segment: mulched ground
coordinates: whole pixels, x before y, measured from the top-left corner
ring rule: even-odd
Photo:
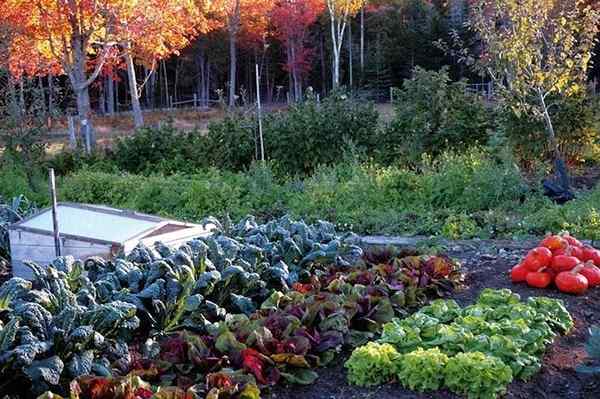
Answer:
[[[543,361],[542,370],[528,382],[516,381],[510,385],[506,398],[515,399],[585,399],[600,398],[600,379],[575,373],[575,366],[585,359],[584,343],[587,337],[587,328],[593,324],[600,324],[600,289],[591,290],[587,295],[575,297],[561,294],[555,289],[532,289],[524,285],[512,285],[506,273],[535,243],[518,243],[507,241],[472,241],[450,245],[448,253],[462,262],[466,278],[466,288],[452,297],[462,305],[473,303],[483,288],[509,288],[521,295],[523,299],[532,296],[545,296],[563,299],[575,320],[575,329],[567,336],[558,338],[548,350]],[[343,365],[350,353],[345,353],[338,360],[336,366],[318,370],[320,377],[312,386],[280,386],[272,388],[269,392],[263,391],[263,398],[276,399],[300,398],[305,399],[353,399],[357,398],[390,399],[447,399],[460,397],[447,391],[440,391],[429,394],[418,394],[404,389],[398,384],[390,384],[370,389],[360,388],[349,385],[346,380],[346,373]]]

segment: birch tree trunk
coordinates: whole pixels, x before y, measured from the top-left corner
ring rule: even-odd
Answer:
[[[163,69],[163,80],[164,88],[165,100],[166,108],[170,108],[171,106],[169,99],[170,99],[169,95],[168,80],[166,64],[165,60],[162,61]]]
[[[351,90],[353,86],[353,59],[352,38],[352,26],[351,21],[348,25],[348,51],[349,67],[348,65],[349,73],[349,84]]]
[[[125,60],[127,67],[129,87],[130,91],[130,95],[132,107],[132,111],[134,119],[134,124],[136,128],[143,127],[144,121],[141,107],[139,97],[137,79],[134,61],[131,52],[131,45],[127,43],[126,48]]]
[[[228,25],[229,43],[230,68],[229,73],[229,108],[234,107],[236,103],[236,89],[237,81],[236,83],[237,67],[237,37],[240,21],[240,0],[236,0],[233,12],[229,17]]]
[[[235,95],[236,97],[236,85],[237,63],[237,50],[236,35],[230,33],[229,40],[230,65],[229,76],[229,107],[234,107],[236,102]]]
[[[331,34],[333,55],[332,78],[332,84],[334,90],[339,86],[339,77],[340,57],[336,29],[335,17],[332,14],[331,19]]]
[[[348,16],[348,8],[340,15],[333,0],[327,0],[330,19],[331,37],[332,40],[333,54],[332,83],[334,89],[339,87],[340,81],[340,57]]]
[[[364,16],[365,14],[364,9],[364,5],[361,9],[360,16],[360,63],[361,79],[363,79],[365,63],[364,53],[365,47],[365,29]]]

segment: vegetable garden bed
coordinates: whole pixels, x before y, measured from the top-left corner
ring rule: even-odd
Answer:
[[[525,243],[509,241],[478,241],[461,241],[459,245],[450,244],[448,254],[462,262],[462,269],[465,274],[465,289],[451,296],[463,307],[474,303],[481,292],[486,288],[508,288],[522,297],[525,302],[528,298],[543,296],[563,300],[574,321],[574,329],[567,335],[558,337],[548,349],[542,360],[542,369],[528,381],[515,380],[509,385],[506,397],[512,399],[532,398],[555,399],[595,399],[600,388],[600,381],[595,377],[575,372],[575,368],[585,360],[586,356],[584,345],[588,337],[588,327],[600,324],[600,290],[591,290],[584,296],[563,295],[554,288],[542,289],[532,288],[523,284],[513,285],[508,277],[508,271],[535,245],[534,241]],[[348,383],[344,361],[350,356],[350,352],[346,352],[340,361],[333,367],[320,371],[320,378],[311,386],[290,388],[285,386],[279,386],[264,394],[264,398],[290,399],[300,397],[308,399],[330,398],[334,399],[351,399],[366,398],[389,399],[403,398],[412,399],[439,399],[462,398],[444,389],[427,393],[418,393],[405,389],[398,383],[387,384],[376,387],[357,387]]]
[[[371,251],[363,255],[354,235],[338,236],[327,222],[311,226],[285,219],[258,226],[250,218],[235,226],[221,226],[222,233],[215,238],[196,241],[176,252],[160,245],[153,249],[141,248],[126,259],[110,263],[94,258],[82,264],[58,260],[47,273],[40,270],[31,290],[25,281],[12,280],[0,290],[3,327],[0,331],[1,393],[34,396],[22,388],[33,385],[38,394],[48,389],[64,396],[67,389],[80,394],[75,398],[150,397],[161,386],[159,398],[240,398],[251,399],[262,398],[399,398],[448,398],[457,396],[444,390],[419,395],[393,383],[364,389],[349,385],[343,365],[353,348],[377,339],[382,326],[394,317],[403,317],[423,306],[428,300],[451,295],[463,307],[475,302],[483,288],[510,288],[526,299],[531,296],[545,296],[563,299],[575,320],[575,328],[546,349],[541,370],[528,382],[512,382],[507,397],[591,398],[599,383],[575,373],[574,367],[583,361],[586,328],[600,320],[600,296],[596,290],[579,297],[564,296],[553,290],[536,290],[511,284],[507,272],[530,247],[507,242],[506,249],[491,248],[486,241],[475,241],[449,250],[449,254],[465,262],[466,289],[455,292],[464,278],[450,258],[417,254],[413,251]]]
[[[259,387],[285,382],[312,384],[318,376],[316,369],[331,363],[343,347],[352,348],[375,338],[383,324],[419,308],[430,298],[445,296],[460,284],[462,276],[457,265],[447,257],[422,255],[412,252],[394,254],[386,252],[365,254],[356,244],[357,236],[337,236],[331,224],[324,222],[311,226],[285,218],[260,226],[249,217],[236,225],[220,225],[220,234],[192,241],[177,250],[158,244],[153,248],[140,246],[127,256],[110,262],[95,257],[82,262],[60,257],[46,270],[35,264],[30,264],[35,276],[33,282],[13,277],[0,288],[0,321],[0,393],[30,397],[46,392],[45,397],[65,397],[70,393],[76,398],[184,397],[197,398],[259,398]]]

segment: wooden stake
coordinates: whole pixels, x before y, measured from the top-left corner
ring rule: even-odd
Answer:
[[[61,256],[61,248],[59,227],[58,220],[58,211],[56,189],[54,169],[50,167],[49,172],[49,186],[51,198],[52,206],[53,231],[55,246],[55,254],[57,257]]]
[[[91,155],[91,144],[90,129],[89,124],[87,119],[83,119],[82,121],[81,119],[81,128],[83,131],[84,140],[85,144],[85,150],[87,155]]]
[[[77,141],[75,131],[74,117],[70,116],[68,118],[69,144],[69,147],[74,150],[77,146]]]
[[[262,115],[262,111],[260,93],[260,87],[259,68],[258,64],[255,64],[256,76],[256,85],[257,105],[258,123],[259,131],[260,151],[261,161],[264,162],[265,160],[265,156],[263,136]]]

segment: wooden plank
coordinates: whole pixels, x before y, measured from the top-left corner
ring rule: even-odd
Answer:
[[[412,247],[416,246],[420,242],[426,240],[426,237],[400,237],[378,236],[365,236],[361,238],[360,245],[379,246],[389,246],[408,247]]]

